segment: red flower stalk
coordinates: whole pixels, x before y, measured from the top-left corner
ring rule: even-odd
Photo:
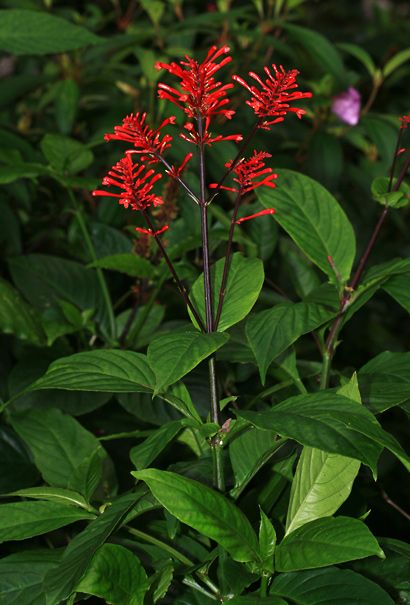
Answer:
[[[179,78],[182,92],[163,83],[158,84],[158,93],[159,97],[170,101],[183,109],[186,114],[192,118],[200,117],[205,118],[220,113],[230,120],[235,112],[224,107],[230,102],[226,97],[226,91],[234,87],[231,83],[223,85],[214,79],[214,74],[233,59],[229,56],[223,58],[218,64],[216,60],[230,52],[230,48],[226,46],[218,48],[212,45],[204,61],[200,64],[195,60],[186,55],[186,61],[182,61],[178,64],[174,62],[170,64],[159,62],[154,66],[158,69],[164,69]]]
[[[401,124],[400,128],[402,129],[406,129],[410,123],[410,114],[406,115],[405,115],[399,118]]]
[[[162,174],[156,174],[153,169],[148,169],[143,165],[133,163],[130,154],[126,154],[118,163],[114,165],[102,182],[102,185],[119,187],[121,193],[114,193],[101,190],[96,190],[91,193],[95,196],[107,196],[119,198],[119,203],[126,208],[130,206],[132,210],[146,211],[150,206],[157,206],[163,204],[163,200],[152,192],[155,182],[161,178]]]
[[[298,87],[296,81],[299,71],[295,69],[285,71],[283,67],[272,64],[274,76],[268,67],[263,67],[267,77],[264,82],[258,75],[253,72],[249,72],[249,76],[255,80],[260,87],[248,84],[240,77],[234,74],[233,79],[244,87],[250,92],[252,96],[251,100],[246,102],[254,111],[260,120],[258,127],[267,130],[273,124],[283,121],[285,115],[289,112],[294,112],[300,119],[306,110],[290,106],[290,102],[304,98],[310,98],[313,93],[300,91],[288,92]],[[274,118],[268,121],[267,118]]]
[[[253,155],[247,159],[243,158],[237,162],[232,171],[238,176],[232,180],[239,184],[239,188],[223,186],[217,183],[213,183],[208,186],[213,189],[219,188],[239,193],[243,195],[261,186],[267,186],[275,189],[276,185],[272,181],[279,176],[273,172],[271,168],[265,167],[265,159],[271,157],[271,154],[264,152],[257,152],[255,149]],[[224,165],[228,168],[231,168],[233,161],[231,160]],[[255,181],[258,177],[263,177],[261,180]]]
[[[164,152],[169,147],[172,140],[172,135],[166,134],[161,138],[160,131],[169,124],[174,124],[176,120],[175,115],[165,119],[157,129],[153,129],[145,122],[146,118],[146,113],[137,113],[126,116],[123,121],[122,125],[114,127],[114,133],[104,135],[105,141],[116,140],[120,140],[133,144],[136,149],[136,153],[147,154],[155,156]],[[142,157],[142,161],[149,158]]]

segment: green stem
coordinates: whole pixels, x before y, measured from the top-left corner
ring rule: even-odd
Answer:
[[[213,483],[217,487],[219,491],[224,492],[225,490],[225,484],[223,464],[223,451],[222,446],[216,443],[211,445],[211,451],[212,451],[214,479]]]
[[[261,598],[269,596],[268,595],[268,590],[269,580],[269,576],[263,575],[262,574],[261,581],[260,590],[260,594]]]
[[[72,190],[67,188],[68,195],[74,208],[76,219],[84,240],[90,259],[94,262],[98,260],[93,243],[90,236],[81,211],[78,207],[77,202],[73,193]],[[96,267],[96,273],[100,288],[104,301],[109,320],[110,332],[111,339],[116,339],[116,329],[115,318],[111,298],[103,272],[102,268]]]
[[[190,559],[167,543],[153,536],[135,528],[128,526],[123,526],[131,535],[155,546],[156,546],[184,565],[190,567],[194,567],[195,563]],[[197,570],[195,573],[202,582],[211,590],[214,595],[220,596],[219,588],[203,573]]]
[[[322,369],[321,374],[320,386],[320,390],[324,390],[328,387],[330,371],[331,367],[331,354],[326,350],[323,355]]]

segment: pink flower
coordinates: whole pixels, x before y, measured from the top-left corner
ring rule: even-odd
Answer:
[[[333,100],[331,110],[341,121],[351,126],[354,126],[358,124],[360,116],[361,102],[361,96],[358,90],[353,87],[349,87],[347,90],[334,97]]]

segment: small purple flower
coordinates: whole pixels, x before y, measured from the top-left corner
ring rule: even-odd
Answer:
[[[351,126],[357,125],[359,121],[361,105],[361,96],[358,90],[350,86],[347,90],[334,97],[333,100],[331,110],[341,121]]]

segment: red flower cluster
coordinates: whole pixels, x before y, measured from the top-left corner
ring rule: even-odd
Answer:
[[[272,172],[272,168],[265,167],[265,159],[271,157],[271,154],[264,152],[258,152],[255,150],[252,156],[247,159],[243,158],[236,164],[232,170],[238,177],[233,179],[239,186],[239,188],[223,186],[216,183],[209,184],[209,187],[213,189],[219,188],[239,193],[243,195],[261,186],[267,186],[275,189],[276,185],[272,181],[276,179],[278,175]],[[226,168],[231,168],[232,164],[232,159],[225,164]],[[254,181],[260,177],[264,177],[260,180]]]
[[[313,93],[300,91],[288,92],[298,87],[296,80],[299,73],[295,68],[286,72],[282,66],[278,67],[272,63],[273,75],[268,67],[263,68],[267,76],[264,82],[258,75],[253,72],[249,72],[249,76],[255,80],[260,88],[254,85],[247,84],[240,76],[234,75],[233,79],[244,87],[250,92],[252,96],[251,100],[246,102],[260,119],[259,128],[269,130],[269,126],[284,120],[284,116],[289,112],[294,112],[300,119],[306,110],[290,106],[290,102],[304,98],[310,98]],[[268,121],[267,118],[274,118]]]
[[[165,134],[162,139],[160,133],[163,128],[169,124],[175,124],[176,117],[172,116],[164,120],[157,129],[153,129],[145,123],[146,117],[146,113],[137,113],[124,117],[122,125],[114,127],[114,134],[105,134],[104,138],[106,141],[117,140],[128,142],[134,145],[138,153],[147,154],[155,161],[155,156],[164,152],[169,147],[172,140],[172,135]],[[142,157],[142,161],[149,159]]]
[[[102,182],[102,185],[119,187],[121,193],[114,193],[101,190],[96,190],[91,193],[95,196],[107,196],[119,198],[119,203],[126,208],[131,207],[132,210],[146,211],[150,206],[157,206],[163,204],[163,200],[152,192],[153,186],[162,176],[161,174],[156,174],[153,169],[148,169],[143,165],[133,163],[130,154],[126,154],[108,173]]]
[[[219,114],[230,120],[236,111],[226,107],[230,100],[226,97],[227,91],[233,88],[233,83],[223,84],[215,80],[214,74],[233,59],[229,55],[216,62],[220,57],[229,53],[230,48],[226,46],[219,48],[212,46],[208,52],[205,60],[200,63],[186,55],[186,61],[174,62],[168,64],[161,62],[156,62],[156,68],[165,70],[180,79],[180,90],[163,83],[159,83],[158,88],[159,97],[170,101],[180,107],[191,118],[204,120],[203,131],[199,132],[191,121],[184,125],[189,134],[181,134],[182,138],[191,143],[198,144],[209,144],[226,140],[233,140],[237,142],[243,139],[241,135],[233,135],[212,137],[209,132],[211,117]]]
[[[410,114],[406,115],[405,115],[399,118],[401,124],[400,128],[402,129],[406,129],[410,123]]]

